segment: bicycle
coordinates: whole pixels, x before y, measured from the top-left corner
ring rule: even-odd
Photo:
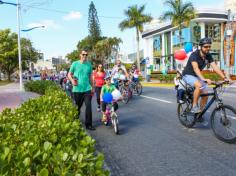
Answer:
[[[207,96],[212,96],[212,97],[205,106],[203,110],[200,113],[196,114],[191,113],[193,98],[193,94],[194,88],[187,85],[186,86],[185,94],[184,95],[183,104],[178,104],[178,106],[177,111],[179,120],[182,125],[188,128],[189,128],[193,127],[198,120],[204,115],[214,102],[216,103],[216,106],[212,112],[210,118],[211,127],[215,136],[220,140],[224,142],[231,143],[232,143],[236,142],[236,109],[229,105],[224,104],[222,99],[219,96],[219,92],[223,92],[223,85],[225,84],[229,84],[229,82],[228,81],[224,81],[220,83],[214,83],[213,92],[205,94],[201,94],[200,97]],[[235,125],[235,127],[231,126]],[[216,128],[220,127],[220,129]]]
[[[133,95],[134,93],[135,91],[139,97],[142,93],[143,89],[141,83],[140,84],[139,80],[135,80],[137,81],[131,81],[130,84],[129,84]]]
[[[121,92],[123,99],[122,97],[122,102],[126,104],[127,104],[132,97],[132,92],[129,85],[128,84],[127,86],[128,82],[123,80],[119,80],[118,85],[119,91]]]
[[[114,108],[113,103],[110,103],[106,105],[106,109],[105,113],[106,119],[103,123],[107,126],[111,123],[114,129],[115,133],[115,134],[119,134],[119,127],[118,116],[114,110]]]

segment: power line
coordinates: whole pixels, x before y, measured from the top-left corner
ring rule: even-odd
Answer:
[[[27,8],[32,8],[40,10],[42,10],[50,12],[54,12],[63,14],[67,14],[71,12],[67,11],[66,11],[54,9],[50,9],[39,7],[38,7],[31,5],[22,4],[22,6],[29,7]],[[124,19],[122,17],[118,17],[106,16],[99,16],[99,15],[97,16],[101,18],[116,19]],[[83,16],[87,16],[89,15],[85,15]]]

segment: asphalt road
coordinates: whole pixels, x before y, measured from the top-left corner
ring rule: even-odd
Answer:
[[[94,109],[93,116],[94,125],[97,131],[88,132],[96,139],[98,150],[104,153],[107,164],[111,171],[111,175],[120,176],[185,176],[231,176],[236,175],[236,144],[227,144],[216,139],[211,130],[210,126],[204,126],[200,124],[191,129],[184,128],[179,122],[177,118],[175,92],[173,89],[158,88],[145,88],[143,97],[135,97],[126,105],[121,103],[118,111],[121,135],[115,135],[112,128],[102,125],[100,121],[101,114],[95,111],[96,107],[95,100],[93,108]],[[224,102],[236,107],[236,89],[229,89],[223,94]],[[206,118],[209,119],[210,113],[207,113]]]

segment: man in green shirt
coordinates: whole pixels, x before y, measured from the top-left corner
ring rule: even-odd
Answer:
[[[92,66],[90,62],[86,59],[88,55],[87,51],[86,50],[82,50],[80,54],[80,60],[73,62],[70,68],[68,75],[68,77],[72,83],[73,87],[72,91],[74,95],[74,99],[78,107],[78,111],[80,114],[80,110],[83,104],[84,101],[86,106],[85,115],[85,123],[86,129],[92,130],[96,130],[95,129],[92,125],[92,108],[91,104],[93,88],[92,85],[93,81],[92,74]]]

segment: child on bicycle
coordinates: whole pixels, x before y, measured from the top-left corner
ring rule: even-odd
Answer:
[[[184,85],[185,85],[184,81],[181,80],[180,72],[179,74],[177,71],[177,74],[175,78],[174,77],[175,89],[177,92],[177,103],[181,103],[180,104],[184,103],[183,99],[185,91]]]
[[[117,89],[118,89],[119,81],[125,81],[126,79],[124,72],[122,68],[119,68],[117,73],[115,73],[114,77],[113,75],[113,80],[112,81]]]
[[[104,79],[105,79],[105,83],[102,87],[100,96],[102,108],[102,114],[103,114],[102,118],[102,122],[106,121],[106,114],[105,116],[106,107],[108,103],[104,102],[103,99],[103,95],[106,93],[112,93],[115,89],[116,91],[116,87],[112,84],[111,83],[111,76],[108,74],[107,74]],[[117,102],[113,102],[114,111],[116,111],[118,109],[118,105]]]
[[[139,82],[138,81],[138,77],[140,76],[140,73],[135,64],[133,64],[129,72],[129,76],[131,81],[135,83]]]

